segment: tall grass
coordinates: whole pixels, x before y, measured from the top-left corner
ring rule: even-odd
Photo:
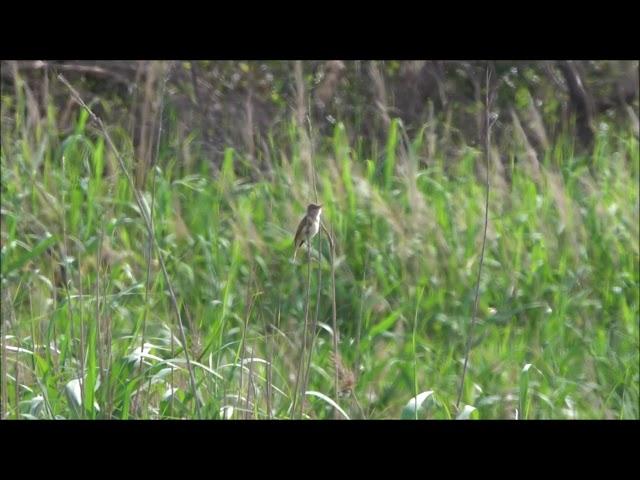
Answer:
[[[241,176],[248,161],[242,152],[227,151],[219,176],[210,175],[205,158],[186,169],[183,155],[198,156],[193,144],[176,145],[169,114],[154,171],[137,196],[103,134],[79,108],[73,131],[59,131],[57,107],[50,105],[46,119],[36,122],[22,92],[2,98],[2,384],[3,414],[9,418],[197,418],[229,418],[291,418],[305,316],[306,289],[318,293],[317,322],[303,408],[303,418],[331,418],[336,410],[348,418],[454,418],[482,239],[485,191],[476,171],[483,157],[471,147],[445,148],[432,144],[428,160],[420,136],[409,139],[415,150],[415,175],[408,175],[400,147],[401,126],[392,120],[387,145],[355,149],[348,126],[337,123],[331,142],[313,153],[319,199],[335,242],[335,257],[327,241],[317,242],[311,252],[321,276],[308,276],[307,265],[290,263],[292,234],[314,192],[299,147],[295,121],[287,125],[289,141],[272,144],[270,175]],[[539,175],[531,175],[523,149],[498,145],[508,176],[491,169],[492,191],[478,313],[459,418],[638,418],[639,280],[639,143],[632,133],[612,127],[601,130],[592,156],[574,154],[572,138],[561,137],[541,162]],[[340,333],[339,358],[356,375],[351,394],[336,395],[333,351],[336,326]],[[132,172],[136,162],[127,133],[106,125],[125,167]],[[156,248],[149,249],[147,214]]]

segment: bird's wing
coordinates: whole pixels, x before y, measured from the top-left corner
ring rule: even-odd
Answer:
[[[301,221],[296,232],[294,240],[294,245],[296,248],[302,244],[304,242],[303,231],[307,221],[307,217],[305,216]],[[302,242],[299,241],[302,240]]]

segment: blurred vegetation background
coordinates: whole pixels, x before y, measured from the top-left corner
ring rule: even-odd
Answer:
[[[2,61],[1,66],[2,417],[14,418],[638,418],[639,309],[638,61],[465,62],[461,61],[332,61]],[[478,316],[461,407],[455,405],[472,311],[483,234],[486,161],[483,154],[485,74],[491,68],[490,210]],[[325,236],[314,238],[312,254],[291,262],[293,234],[308,202],[322,202],[324,222],[335,241],[335,252]],[[119,154],[57,75],[63,76],[103,123]]]

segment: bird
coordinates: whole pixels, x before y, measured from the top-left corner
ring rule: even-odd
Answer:
[[[322,209],[322,205],[318,205],[312,203],[307,206],[307,212],[300,222],[297,229],[294,240],[294,254],[293,259],[295,260],[298,248],[299,248],[303,245],[305,241],[309,242],[318,232],[320,227],[320,217]]]

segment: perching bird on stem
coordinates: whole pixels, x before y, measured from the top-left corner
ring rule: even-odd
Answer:
[[[320,226],[320,217],[323,205],[309,204],[307,208],[307,212],[305,216],[301,221],[297,229],[294,240],[294,254],[293,259],[295,260],[298,248],[302,246],[306,240],[308,242],[318,233]]]

